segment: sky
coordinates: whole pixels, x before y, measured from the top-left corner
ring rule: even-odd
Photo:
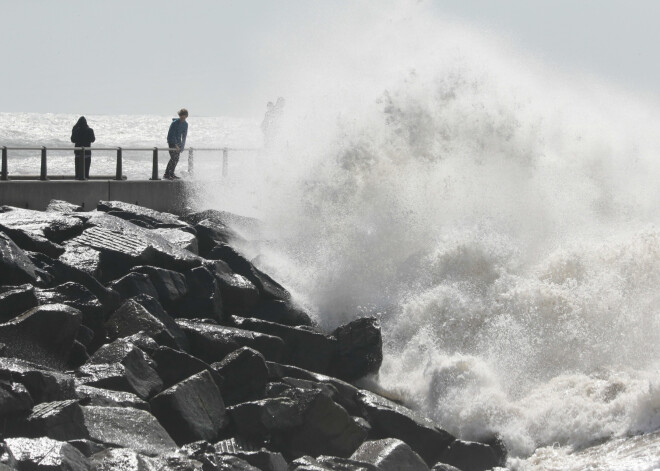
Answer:
[[[275,100],[287,86],[287,75],[281,72],[284,65],[294,64],[298,51],[318,39],[320,32],[350,18],[366,14],[356,4],[371,4],[386,9],[398,2],[383,0],[197,0],[188,2],[164,0],[114,0],[110,1],[70,0],[0,0],[2,51],[0,65],[0,112],[21,112],[93,114],[172,114],[183,105],[200,116],[227,116],[253,118],[262,117],[266,101]],[[559,69],[593,75],[643,96],[660,97],[660,63],[655,56],[655,46],[660,43],[660,30],[657,26],[660,4],[657,0],[421,0],[435,16],[460,22],[502,37],[523,50]]]

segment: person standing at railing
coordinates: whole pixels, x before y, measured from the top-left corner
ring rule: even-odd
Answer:
[[[82,115],[72,129],[71,142],[73,142],[76,147],[85,147],[84,156],[84,164],[82,160],[83,154],[83,150],[74,150],[75,164],[75,178],[81,180],[89,178],[89,172],[91,164],[91,145],[95,140],[95,135],[93,129],[89,127],[85,117]]]
[[[170,150],[170,162],[169,160],[163,179],[180,179],[174,173],[179,157],[185,146],[186,137],[187,137],[188,124],[186,120],[188,116],[188,111],[183,107],[178,113],[179,118],[174,118],[170,126],[167,137],[168,147],[175,150]]]

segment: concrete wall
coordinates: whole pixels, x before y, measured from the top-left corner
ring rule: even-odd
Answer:
[[[176,213],[180,213],[186,205],[188,192],[187,184],[183,181],[171,181],[167,180],[151,181],[117,181],[113,180],[73,181],[0,181],[0,205],[9,205],[24,208],[39,210],[44,210],[52,199],[62,200],[82,206],[86,210],[95,210],[99,200],[115,200],[139,205],[156,210]]]

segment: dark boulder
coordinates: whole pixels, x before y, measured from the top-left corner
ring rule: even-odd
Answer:
[[[157,297],[161,304],[167,309],[186,295],[188,290],[185,276],[177,272],[156,267],[146,266],[133,267],[132,272],[141,273],[148,276],[157,293]]]
[[[257,439],[273,434],[282,433],[301,425],[303,421],[303,415],[300,406],[295,399],[287,397],[276,397],[255,401],[251,401],[228,407],[227,411],[233,426],[242,436]]]
[[[257,319],[243,318],[235,316],[234,321],[236,326],[243,329],[279,337],[284,341],[285,347],[283,358],[284,363],[290,364],[321,373],[328,373],[332,362],[337,353],[337,343],[335,339],[324,334],[303,328],[282,325]]]
[[[180,328],[174,319],[166,312],[158,301],[154,298],[145,294],[141,294],[130,299],[142,305],[153,316],[163,323],[169,333],[174,339],[180,349],[187,352],[190,351],[190,345],[187,336]]]
[[[0,418],[5,418],[23,414],[24,413],[31,410],[34,404],[33,399],[24,385],[15,381],[0,380]]]
[[[180,449],[180,453],[202,463],[204,471],[217,471],[221,470],[232,471],[260,471],[259,468],[253,466],[247,462],[231,454],[225,454],[222,450],[222,446],[215,446],[205,441],[198,441],[186,445]]]
[[[330,369],[329,375],[350,381],[358,379],[368,374],[377,373],[383,360],[381,331],[378,320],[373,317],[361,318],[337,328],[331,335],[337,340],[337,354]]]
[[[231,228],[227,226],[215,223],[209,219],[204,219],[195,224],[194,228],[197,234],[200,255],[206,258],[212,249],[218,245],[232,243],[243,240],[243,238]]]
[[[275,300],[272,300],[263,302],[245,316],[291,326],[314,326],[315,324],[307,313],[300,309],[292,305],[291,301]]]
[[[171,452],[176,449],[176,444],[168,434],[151,414],[143,410],[128,408],[88,406],[82,408],[85,424],[92,440],[110,446],[128,448],[149,456],[154,456]]]
[[[462,471],[460,469],[445,463],[436,463],[431,469],[431,471]]]
[[[159,347],[152,356],[156,364],[156,371],[163,381],[165,389],[191,376],[204,371],[211,371],[211,366],[197,358],[189,354],[166,347]],[[219,378],[215,378],[216,382],[220,382]]]
[[[377,471],[380,469],[371,464],[345,458],[326,456],[323,455],[316,458],[308,456],[304,456],[293,461],[290,466],[289,471]]]
[[[132,450],[120,448],[115,448],[102,451],[91,456],[91,461],[96,467],[96,471],[113,471],[117,470],[126,471],[206,471],[201,462],[183,457],[176,454],[171,454],[163,456],[149,457]],[[216,468],[209,468],[215,471]],[[219,470],[226,468],[217,468]]]
[[[73,440],[69,440],[66,442],[73,446],[85,456],[85,457],[90,458],[93,454],[98,453],[105,450],[106,448],[105,446],[88,439],[75,439]]]
[[[191,345],[191,353],[209,364],[222,360],[225,356],[241,347],[249,347],[261,353],[267,360],[278,361],[281,357],[285,346],[281,338],[269,335],[231,327],[227,327],[199,321],[180,319],[176,322],[186,334]]]
[[[49,240],[43,235],[21,227],[8,227],[0,223],[0,232],[4,233],[15,242],[17,246],[26,251],[39,252],[55,258],[60,256],[65,251],[64,247]]]
[[[223,299],[219,288],[218,283],[212,273],[205,267],[198,267],[186,273],[186,283],[188,290],[187,295],[179,301],[174,309],[179,317],[192,318],[212,318],[222,322],[225,317],[223,306]]]
[[[7,206],[2,206],[0,209],[0,224],[7,228],[31,233],[45,238],[55,243],[60,244],[66,240],[79,234],[83,229],[83,220],[75,215],[55,212],[49,212],[37,211]]]
[[[28,284],[16,286],[0,286],[0,323],[8,321],[39,304],[33,285]]]
[[[81,408],[76,399],[42,403],[35,406],[30,414],[25,419],[21,419],[16,425],[15,429],[19,436],[34,438],[45,436],[57,440],[66,441],[76,439],[84,439],[89,437],[85,426]]]
[[[392,438],[382,439],[383,440],[370,441],[363,443],[360,447],[350,458],[375,465],[379,470],[386,471],[429,471],[428,467],[422,458],[416,453],[412,449],[408,444],[400,440]]]
[[[256,399],[262,397],[268,380],[268,369],[262,354],[248,347],[243,347],[229,354],[221,361],[210,365],[223,379],[220,385],[221,394],[226,404],[231,405]]]
[[[149,403],[141,399],[135,394],[123,391],[115,391],[81,384],[76,387],[76,394],[79,400],[85,405],[111,407],[123,407],[140,409],[150,411]]]
[[[92,471],[95,469],[90,461],[79,451],[74,447],[66,442],[54,440],[46,437],[38,438],[10,438],[6,439],[6,446],[15,458],[18,469],[22,471],[57,471],[61,470],[72,471]]]
[[[130,298],[116,311],[109,317],[105,324],[108,338],[112,340],[130,336],[142,332],[153,338],[158,344],[177,348],[177,343],[173,336],[169,331],[166,325],[153,315],[141,304]]]
[[[42,281],[38,273],[38,270],[22,249],[21,249],[5,234],[0,232],[0,285],[19,285],[25,283],[36,284]]]
[[[225,407],[219,391],[212,377],[208,371],[203,371],[184,380],[156,395],[150,402],[152,412],[169,433],[172,438],[180,445],[199,440],[213,441],[218,438],[220,432],[229,422],[225,412]]]
[[[144,294],[152,297],[158,299],[158,293],[156,289],[148,275],[141,273],[129,273],[113,281],[108,286],[119,294],[124,299],[128,299],[137,295]]]
[[[199,247],[196,235],[188,230],[184,229],[160,228],[152,229],[152,231],[159,235],[178,248],[187,250],[195,254],[199,254]]]
[[[259,239],[261,230],[260,221],[254,218],[239,215],[219,210],[210,209],[185,215],[182,219],[194,226],[204,220],[210,221],[218,227],[226,227],[237,233],[242,237],[249,239]]]
[[[252,263],[230,246],[225,244],[220,244],[212,249],[206,258],[213,260],[223,260],[234,272],[243,276],[253,283],[259,291],[261,297],[266,300],[288,300],[291,294],[283,287],[269,276],[255,267]]]
[[[260,295],[255,285],[243,276],[236,273],[222,260],[216,260],[213,265],[213,270],[224,304],[225,309],[229,315],[246,315],[254,311],[260,301]]]
[[[430,467],[440,460],[440,456],[455,439],[452,435],[436,426],[433,422],[405,407],[370,392],[361,390],[356,399],[362,410],[362,416],[372,425],[372,434],[377,438],[396,438],[409,444],[415,452],[419,454]]]
[[[7,381],[14,381],[22,384],[28,391],[33,400],[37,404],[43,402],[75,398],[74,379],[72,376],[50,369],[50,368],[13,358],[0,358],[0,379]]]
[[[162,212],[136,205],[119,201],[98,201],[97,210],[105,212],[111,212],[116,216],[126,220],[135,220],[144,222],[151,226],[161,228],[183,228],[190,229],[190,225],[185,222],[180,220],[176,215],[170,213]]]
[[[497,449],[492,446],[482,443],[459,440],[457,439],[450,444],[443,452],[438,461],[457,467],[462,471],[484,471],[496,467],[505,465],[506,455],[502,456]]]
[[[226,452],[218,451],[222,454],[229,454],[245,461],[262,471],[288,471],[288,465],[283,456],[279,453],[270,451],[264,448],[264,449],[253,451],[240,451]]]
[[[30,310],[6,323],[0,325],[0,341],[6,345],[5,355],[22,359],[58,369],[63,369],[67,363],[78,329],[81,324],[82,316],[79,310],[62,304],[54,304],[36,307]]]
[[[74,204],[62,200],[52,199],[51,200],[46,208],[46,212],[53,212],[66,213],[81,212],[85,209],[82,206]]]

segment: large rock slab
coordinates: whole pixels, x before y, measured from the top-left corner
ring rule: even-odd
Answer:
[[[58,369],[64,369],[69,358],[77,332],[82,320],[82,315],[77,309],[61,304],[53,304],[34,308],[4,324],[0,324],[0,341],[6,346],[5,355],[22,359]]]
[[[84,221],[75,215],[55,212],[48,212],[38,211],[7,206],[2,206],[0,209],[0,225],[15,230],[19,230],[37,235],[56,243],[59,244],[81,233],[83,229]]]
[[[243,347],[229,354],[221,361],[210,366],[223,378],[220,385],[220,390],[225,403],[230,405],[262,398],[268,379],[268,369],[263,355],[248,347]]]
[[[250,317],[291,326],[315,326],[314,322],[308,314],[301,309],[293,305],[291,300],[268,300],[262,302],[248,313],[245,317]]]
[[[17,286],[0,286],[0,323],[8,321],[39,304],[34,287],[30,283]]]
[[[148,275],[140,273],[128,273],[109,283],[109,287],[118,293],[124,300],[141,294],[144,294],[157,299],[158,297],[158,292],[148,276]]]
[[[111,446],[128,448],[149,456],[154,456],[171,452],[176,449],[176,444],[165,430],[152,415],[145,411],[135,409],[111,407],[85,406],[83,412],[86,426],[92,440]]]
[[[23,250],[18,247],[8,236],[0,232],[0,285],[19,285],[25,283],[36,284],[42,281],[37,268],[28,257]]]
[[[161,236],[175,246],[189,251],[195,254],[199,254],[199,247],[196,235],[184,229],[157,228],[159,229],[153,229],[152,231]]]
[[[210,209],[189,214],[182,218],[193,226],[204,220],[208,220],[218,227],[225,227],[238,234],[242,237],[249,240],[260,239],[261,225],[260,221],[254,218],[244,216],[224,211]]]
[[[108,338],[112,340],[130,336],[142,332],[148,335],[161,345],[173,347],[177,347],[176,340],[166,325],[148,311],[143,305],[132,299],[129,299],[116,311],[109,317],[105,324]]]
[[[180,445],[199,440],[213,441],[217,439],[221,430],[228,424],[229,420],[225,412],[225,407],[221,396],[216,384],[208,371],[203,371],[165,390],[150,400],[152,412],[173,438]]]
[[[152,356],[156,364],[156,371],[163,381],[165,389],[191,376],[204,371],[212,371],[210,365],[195,357],[184,352],[175,350],[167,347],[159,347]],[[219,377],[215,382],[220,382]]]
[[[261,353],[267,359],[271,361],[278,361],[282,356],[285,346],[281,338],[274,336],[231,327],[220,326],[220,325],[185,319],[180,319],[176,322],[186,334],[191,345],[191,353],[209,364],[222,360],[225,356],[241,347],[249,347]]]
[[[117,470],[124,471],[201,471],[206,470],[201,462],[176,455],[171,455],[155,457],[149,457],[132,450],[119,448],[115,448],[102,451],[92,455],[90,459],[96,468],[96,471],[113,471]],[[225,468],[216,468],[220,470]]]
[[[44,236],[26,229],[18,227],[16,228],[8,227],[0,223],[0,230],[15,242],[17,246],[26,251],[40,252],[52,257],[58,257],[65,251],[64,247],[49,240]]]
[[[392,438],[366,442],[350,457],[352,459],[373,464],[381,471],[429,471],[428,467],[422,458],[416,453],[412,449],[409,445],[400,440]]]
[[[199,245],[200,255],[206,257],[215,246],[222,244],[226,244],[243,241],[243,238],[231,228],[224,225],[218,224],[209,219],[203,219],[194,225]]]
[[[140,304],[153,316],[163,323],[169,333],[174,339],[180,349],[187,352],[190,351],[190,345],[187,336],[180,328],[175,321],[164,309],[156,299],[145,294],[141,294],[132,298],[131,299]]]
[[[387,399],[362,389],[356,399],[362,410],[362,416],[371,424],[374,437],[381,438],[396,438],[409,444],[415,452],[419,454],[430,467],[440,460],[440,456],[455,439],[452,435],[436,426],[432,421],[406,408]]]
[[[51,199],[46,209],[47,212],[57,212],[67,214],[77,212],[81,212],[85,210],[82,206],[61,200]]]
[[[192,318],[212,318],[222,322],[225,318],[224,305],[221,293],[215,277],[206,267],[198,267],[186,273],[186,285],[188,289],[187,295],[177,303],[175,310],[179,317]]]
[[[6,443],[7,447],[15,458],[19,470],[38,471],[57,471],[61,470],[72,471],[92,471],[95,469],[90,461],[79,451],[74,447],[66,442],[54,440],[46,437],[38,438],[10,438],[6,439]]]
[[[148,276],[157,293],[157,297],[161,304],[167,309],[186,295],[188,290],[185,276],[177,272],[156,267],[146,266],[133,267],[132,272],[141,273]]]
[[[260,301],[260,295],[258,290],[254,284],[245,277],[234,272],[226,263],[221,260],[216,260],[213,265],[213,272],[216,278],[224,304],[225,309],[229,315],[240,315],[244,316],[254,311]]]
[[[25,386],[33,400],[37,404],[42,402],[69,399],[75,398],[74,382],[74,378],[67,374],[39,365],[25,361],[13,358],[4,358],[0,357],[0,380],[19,382]]]
[[[119,201],[98,201],[97,210],[109,213],[115,216],[128,221],[140,221],[155,228],[182,228],[192,230],[191,226],[173,214],[165,212],[161,212],[140,206]]]
[[[42,403],[35,406],[29,415],[24,420],[20,420],[16,429],[20,436],[35,438],[45,436],[57,440],[66,441],[76,439],[83,439],[88,438],[88,433],[85,426],[81,408],[76,399]]]
[[[297,459],[292,462],[289,469],[291,471],[379,471],[379,468],[371,464],[349,459],[322,455],[316,458],[305,456]]]
[[[285,347],[283,358],[285,363],[321,373],[329,373],[333,360],[337,354],[337,343],[334,338],[305,328],[288,326],[260,320],[235,316],[233,321],[237,327],[248,330],[278,337],[284,341]]]
[[[331,335],[337,340],[337,354],[330,369],[330,375],[350,381],[358,379],[366,375],[377,373],[382,363],[383,358],[382,347],[382,337],[379,322],[375,317],[367,317],[355,320],[336,329]]]
[[[78,398],[84,405],[110,407],[117,407],[141,409],[146,411],[150,411],[149,403],[141,399],[137,395],[123,391],[115,391],[81,384],[76,386],[76,394]]]

